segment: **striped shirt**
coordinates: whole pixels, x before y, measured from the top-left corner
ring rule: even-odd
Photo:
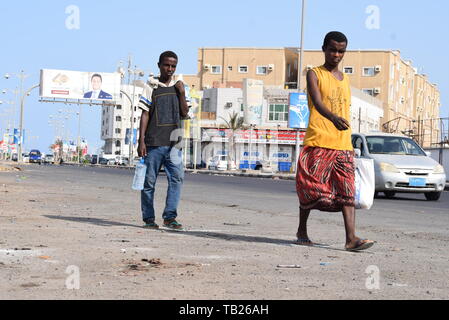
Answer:
[[[154,98],[152,97],[154,90],[160,87],[171,87],[173,86],[178,82],[172,79],[168,86],[165,84],[161,82],[157,81],[157,84],[153,84],[148,82],[147,83],[144,88],[138,104],[139,108],[145,111],[149,112],[153,102],[152,99]]]

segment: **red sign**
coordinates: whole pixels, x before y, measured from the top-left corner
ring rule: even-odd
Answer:
[[[256,143],[267,143],[290,144],[295,144],[297,132],[290,130],[271,130],[267,129],[263,130],[257,129],[251,130],[239,130],[234,132],[235,141],[238,143],[248,143],[251,139],[251,142]],[[203,140],[211,139],[213,141],[222,141],[223,139],[228,142],[228,139],[231,134],[231,129],[204,129],[203,136]],[[299,138],[301,144],[304,139],[305,135],[305,131],[299,131]]]
[[[70,92],[67,90],[51,90],[51,94],[56,94],[65,95],[69,95]]]

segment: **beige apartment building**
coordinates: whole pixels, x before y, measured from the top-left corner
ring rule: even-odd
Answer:
[[[440,107],[440,94],[436,85],[431,83],[426,75],[419,74],[412,62],[402,59],[398,50],[348,50],[341,64],[342,71],[348,75],[352,86],[357,88],[381,101],[385,115],[381,120],[383,131],[408,134],[424,146],[428,147],[440,141],[440,125],[438,120]],[[184,79],[188,84],[200,89],[213,88],[241,88],[243,79],[248,78],[252,79],[263,80],[265,87],[297,89],[299,48],[229,48],[199,48],[198,53],[198,75],[184,75]],[[300,83],[301,91],[306,89],[305,75],[310,68],[321,65],[324,61],[323,53],[319,50],[304,50],[304,60]]]

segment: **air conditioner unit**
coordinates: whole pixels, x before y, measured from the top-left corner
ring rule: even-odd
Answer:
[[[376,65],[374,69],[375,69],[375,72],[381,72],[382,67],[380,65]]]
[[[275,67],[274,64],[269,64],[267,67],[268,71],[273,71]]]
[[[204,66],[204,70],[210,70],[211,66],[210,64],[205,64]]]
[[[381,88],[377,88],[379,87],[373,89],[374,94],[380,94],[381,92]]]
[[[307,65],[306,68],[306,70],[311,70],[313,67],[313,65]]]

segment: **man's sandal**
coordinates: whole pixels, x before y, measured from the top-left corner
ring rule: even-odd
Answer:
[[[353,248],[344,248],[348,251],[359,251],[367,249],[373,246],[375,242],[375,241],[370,240],[366,239],[359,239],[358,241],[357,239],[356,246]]]

